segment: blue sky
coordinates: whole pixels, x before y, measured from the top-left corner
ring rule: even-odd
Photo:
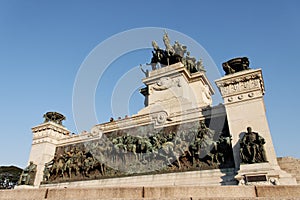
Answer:
[[[213,1],[110,1],[31,1],[0,0],[0,123],[1,132],[0,149],[0,165],[16,165],[24,168],[28,161],[32,138],[31,127],[43,122],[43,114],[48,111],[57,111],[62,113],[68,118],[63,124],[73,132],[77,132],[73,121],[72,100],[73,88],[77,73],[84,60],[97,45],[114,35],[133,28],[152,27],[160,27],[181,32],[192,38],[204,47],[216,64],[222,74],[221,63],[234,57],[243,56],[249,57],[252,68],[262,68],[266,87],[265,102],[268,120],[277,156],[292,156],[300,158],[299,145],[300,138],[299,129],[299,94],[298,77],[300,73],[299,61],[300,53],[300,5],[299,1]],[[105,84],[113,84],[124,73],[132,67],[149,61],[151,56],[151,49],[127,54],[122,56],[112,64],[111,70],[106,70],[107,76]],[[95,98],[95,104],[96,112],[99,122],[106,122],[112,114],[110,109],[111,87],[104,87],[99,84]],[[134,114],[142,105],[143,98],[134,93],[130,105],[130,114]]]

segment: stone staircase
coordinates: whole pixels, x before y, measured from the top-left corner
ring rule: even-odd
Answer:
[[[290,157],[280,157],[278,158],[277,159],[278,163],[281,169],[289,173],[296,178],[298,185],[300,185],[300,159],[298,159]]]

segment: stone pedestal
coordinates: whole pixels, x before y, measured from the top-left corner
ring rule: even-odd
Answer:
[[[145,108],[138,112],[138,115],[147,114],[159,111],[164,111],[168,115],[171,113],[181,113],[188,110],[195,108],[199,108],[209,106],[212,104],[211,96],[214,92],[212,87],[207,78],[204,72],[197,72],[191,74],[182,63],[177,63],[172,65],[163,67],[149,72],[148,77],[144,78],[143,83],[147,86],[142,92],[146,99],[147,100]]]
[[[261,70],[246,70],[225,76],[216,82],[224,99],[225,110],[223,105],[211,108],[212,101],[211,96],[214,92],[204,72],[191,73],[180,62],[172,65],[151,71],[143,81],[146,86],[141,92],[147,98],[146,107],[139,111],[137,115],[94,126],[90,132],[86,132],[76,135],[70,135],[68,130],[55,120],[37,126],[32,128],[33,140],[29,161],[37,165],[37,171],[34,186],[47,187],[92,187],[101,185],[107,187],[121,186],[194,185],[229,185],[236,184],[236,180],[242,185],[277,185],[296,184],[296,179],[289,174],[281,170],[278,165],[266,117],[263,97],[264,93],[264,85]],[[62,154],[73,155],[69,145],[78,150],[79,156],[83,157],[84,152],[89,152],[89,159],[96,159],[103,166],[104,157],[96,157],[95,150],[105,152],[111,159],[112,153],[110,145],[102,145],[110,142],[102,136],[111,134],[115,138],[129,135],[150,134],[162,130],[161,134],[170,134],[173,130],[194,129],[193,126],[184,126],[184,124],[196,122],[203,120],[209,120],[215,130],[220,130],[225,132],[223,139],[228,138],[225,142],[231,144],[227,126],[224,122],[227,115],[229,131],[232,136],[232,142],[235,169],[232,162],[231,146],[223,148],[224,155],[230,151],[230,157],[226,157],[231,163],[223,168],[217,169],[213,168],[209,169],[194,170],[190,172],[183,172],[143,175],[119,178],[128,175],[122,172],[119,177],[109,176],[105,177],[105,170],[97,172],[99,180],[84,179],[79,176],[72,179],[65,179],[65,177],[54,178],[40,186],[43,177],[44,165],[54,158],[59,158]],[[262,163],[241,164],[240,157],[240,142],[245,134],[247,127],[252,127],[253,131],[258,133],[265,141],[264,147],[266,156]],[[132,162],[140,164],[141,168],[137,168],[139,174],[144,166],[151,167],[145,158],[145,165],[136,158]],[[124,165],[121,161],[131,157],[116,157],[120,161],[112,163]],[[161,143],[174,146],[181,144],[168,141]],[[73,164],[80,166],[79,162],[72,160]],[[187,132],[193,136],[195,132]],[[180,163],[179,155],[176,162]],[[210,142],[209,138],[203,141]],[[155,164],[153,169],[158,169]],[[163,164],[164,160],[158,160]],[[221,124],[220,118],[224,119]],[[206,164],[213,163],[213,156],[211,162]]]
[[[256,178],[250,177],[250,179],[260,179],[265,174],[268,182],[277,178],[280,179],[281,174],[282,180],[278,183],[287,184],[295,184],[295,181],[287,174],[280,170],[277,161],[266,116],[263,96],[265,91],[264,89],[264,85],[261,68],[255,70],[251,69],[228,75],[216,81],[216,83],[221,93],[224,100],[230,132],[232,136],[232,141],[235,164],[236,169],[240,171],[236,179],[245,181],[248,175],[256,174]],[[265,139],[264,147],[266,155],[267,163],[247,164],[241,165],[240,152],[240,141],[247,130],[247,127],[252,127],[252,130],[257,133]],[[288,182],[284,177],[288,176]]]
[[[58,141],[64,138],[69,137],[70,131],[68,130],[64,127],[60,125],[53,122],[47,122],[32,128],[33,136],[33,141],[30,154],[29,161],[30,162],[31,161],[35,164],[37,165],[37,170],[34,182],[34,186],[39,186],[41,181],[43,180],[43,172],[45,163],[46,163],[53,159]]]

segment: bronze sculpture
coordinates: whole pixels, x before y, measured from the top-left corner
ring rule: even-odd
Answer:
[[[248,58],[246,57],[237,57],[239,58],[234,58],[228,61],[223,63],[222,65],[223,67],[224,72],[225,70],[225,75],[227,75],[235,73],[241,71],[250,69],[249,66],[250,63]]]
[[[37,165],[35,164],[31,161],[30,161],[29,165],[24,169],[20,177],[18,184],[21,185],[33,185],[34,183],[36,173],[36,169]]]
[[[253,132],[251,127],[247,127],[247,131],[240,141],[240,155],[242,163],[248,163],[246,164],[256,163],[267,162],[263,145],[265,144],[265,139],[258,134],[259,133]]]
[[[152,45],[153,49],[152,54],[152,58],[150,64],[148,64],[152,66],[152,70],[156,70],[157,69],[157,65],[158,63],[162,65],[162,67],[171,65],[180,62],[185,65],[189,72],[193,73],[201,71],[205,71],[202,62],[202,60],[197,62],[197,61],[194,57],[190,56],[190,52],[187,52],[187,47],[181,44],[177,41],[174,42],[176,43],[172,46],[170,43],[169,35],[165,32],[163,37],[163,41],[166,49],[164,50],[159,48],[159,47],[156,41],[152,41]]]
[[[160,130],[156,130],[150,127],[144,127],[141,131],[146,131],[146,135],[139,136],[132,134],[130,130],[119,131],[110,133],[100,139],[90,141],[86,143],[82,143],[58,147],[54,159],[45,165],[44,176],[44,182],[75,180],[83,180],[97,178],[102,178],[120,176],[124,176],[141,173],[157,173],[155,172],[148,172],[149,167],[158,172],[161,171],[172,172],[189,170],[212,169],[223,167],[233,167],[233,159],[231,145],[231,140],[227,135],[223,135],[218,139],[215,132],[207,127],[204,121],[185,123],[185,129],[176,131],[176,126],[167,127]],[[137,132],[133,128],[132,132]]]
[[[60,125],[62,125],[62,121],[66,119],[67,118],[63,115],[57,112],[47,112],[47,113],[43,115],[44,119],[44,123],[49,122],[50,122],[50,121]]]

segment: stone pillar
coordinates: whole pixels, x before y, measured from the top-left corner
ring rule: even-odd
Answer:
[[[38,187],[43,179],[44,164],[49,161],[53,159],[58,141],[63,138],[69,137],[70,131],[65,128],[64,126],[57,124],[53,122],[47,122],[32,128],[33,136],[33,140],[29,159],[29,163],[31,161],[35,164],[37,165],[37,169],[36,176],[34,182],[34,187]]]
[[[239,168],[240,164],[239,151],[239,143],[240,135],[245,132],[247,127],[252,127],[253,131],[257,132],[266,140],[265,149],[268,162],[272,165],[277,165],[277,162],[271,137],[265,112],[265,107],[263,98],[264,92],[264,84],[261,69],[255,70],[247,70],[229,75],[226,76],[216,81],[216,83],[223,97],[227,115],[230,132],[232,135],[232,142],[234,150],[235,164],[236,168]]]
[[[239,174],[246,172],[243,175],[255,172],[256,173],[272,176],[274,180],[278,178],[281,170],[278,165],[277,160],[268,124],[266,116],[265,107],[263,96],[265,92],[263,78],[261,69],[249,69],[222,77],[221,79],[215,81],[223,97],[226,110],[229,128],[232,137],[232,141],[235,164],[236,169],[239,170]],[[240,152],[240,140],[246,131],[247,133],[247,127],[251,127],[254,132],[256,132],[266,140],[264,147],[266,154],[267,163],[262,163],[241,165]]]

